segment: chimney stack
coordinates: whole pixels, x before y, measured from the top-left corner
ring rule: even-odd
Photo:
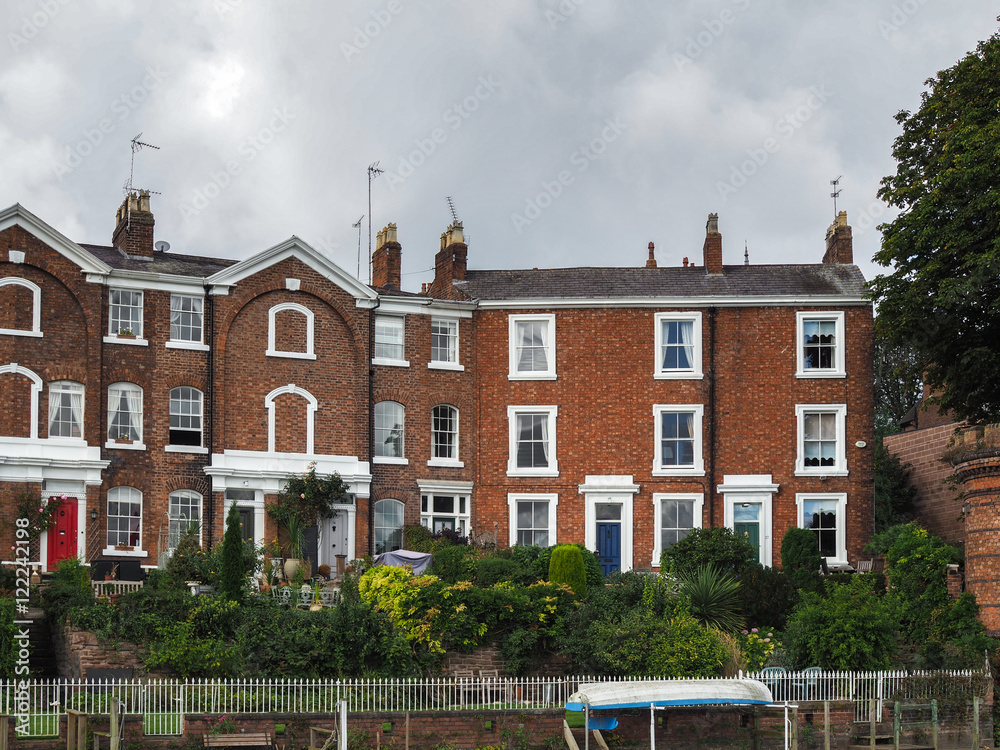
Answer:
[[[828,229],[826,235],[826,249],[822,263],[827,264],[853,264],[853,250],[852,229],[847,223],[847,211],[841,211]]]
[[[645,267],[650,268],[657,268],[657,263],[654,256],[654,252],[655,248],[654,243],[650,240],[648,247],[649,256],[646,262]]]
[[[392,287],[396,289],[401,289],[401,246],[397,239],[397,228],[395,223],[390,223],[377,233],[376,248],[372,256],[372,286],[377,287]]]
[[[710,212],[706,226],[706,236],[703,248],[704,259],[703,263],[708,275],[719,275],[723,274],[722,251],[722,237],[718,228],[718,214]]]
[[[441,247],[435,258],[435,277],[428,290],[431,297],[442,299],[453,299],[457,297],[453,287],[454,282],[466,280],[467,262],[467,245],[464,238],[463,222],[456,221],[449,225],[447,229],[441,236]]]
[[[128,194],[116,213],[116,224],[112,239],[113,246],[130,257],[153,260],[154,217],[150,209],[150,193],[146,189]]]

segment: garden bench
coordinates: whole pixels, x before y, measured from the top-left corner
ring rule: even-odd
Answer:
[[[205,748],[220,747],[258,747],[273,748],[273,744],[271,735],[265,732],[259,733],[242,733],[213,735],[207,734],[204,735],[204,744]]]

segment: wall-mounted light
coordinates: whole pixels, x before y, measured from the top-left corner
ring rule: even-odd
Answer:
[[[90,515],[92,521],[96,521],[98,516],[98,514],[97,510],[91,510]]]
[[[747,508],[750,507],[750,503],[746,502],[745,502],[741,504],[742,509],[743,508]]]

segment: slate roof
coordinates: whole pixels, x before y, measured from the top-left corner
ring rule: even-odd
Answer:
[[[665,297],[688,297],[861,296],[865,290],[865,280],[857,265],[814,264],[810,265],[751,265],[725,266],[723,275],[707,275],[703,267],[605,267],[516,270],[469,270],[465,281],[455,285],[475,300],[660,298]]]
[[[81,244],[84,249],[113,268],[123,270],[140,271],[201,278],[205,278],[238,262],[238,260],[185,255],[169,252],[155,252],[152,260],[138,260],[125,257],[115,247]]]

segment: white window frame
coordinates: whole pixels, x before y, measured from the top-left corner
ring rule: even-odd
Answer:
[[[795,408],[797,425],[797,455],[795,469],[795,476],[847,476],[849,472],[846,459],[846,426],[847,404],[797,404]],[[835,465],[831,467],[805,467],[804,433],[805,417],[809,414],[833,414],[836,418],[836,452]]]
[[[195,429],[181,428],[174,428],[172,424],[174,416],[191,418],[197,416],[200,426],[197,431],[199,438],[198,445],[175,444],[171,443],[164,447],[166,452],[189,453],[208,453],[208,448],[204,446],[204,393],[194,386],[177,386],[169,391],[168,426],[168,442],[171,431],[195,432]],[[193,414],[174,413],[174,392],[187,387],[197,395],[198,415]]]
[[[659,567],[661,555],[663,551],[661,522],[662,516],[662,502],[667,501],[693,501],[692,529],[699,529],[703,527],[704,493],[653,493],[653,515],[654,524],[653,555],[650,567]]]
[[[108,302],[108,335],[104,342],[144,345],[148,344],[144,337],[144,290],[111,287],[109,291]],[[138,321],[136,325],[138,329],[130,328],[135,338],[121,338],[118,333],[123,330],[120,316],[116,320],[115,313],[116,308],[138,309]],[[134,304],[125,305],[112,303],[112,299],[115,294],[123,294],[138,295],[138,305]]]
[[[401,456],[384,456],[375,454],[375,445],[378,444],[378,436],[377,427],[374,431],[375,435],[372,448],[373,453],[372,458],[372,463],[383,464],[406,465],[409,463],[406,457],[406,406],[400,402],[389,399],[384,399],[375,404],[375,410],[379,405],[387,403],[397,405],[402,413],[401,430]],[[373,408],[373,422],[375,418],[375,412]]]
[[[401,315],[381,315],[377,314],[375,318],[374,342],[373,353],[377,350],[378,344],[378,328],[380,323],[383,325],[390,324],[394,325],[398,324],[400,337],[401,358],[372,356],[372,365],[400,367],[409,367],[410,363],[405,359],[406,353],[406,331],[405,316]]]
[[[376,554],[379,554],[378,545],[379,541],[377,537],[380,530],[384,531],[390,527],[378,525],[378,506],[382,503],[394,503],[401,512],[400,516],[401,520],[400,526],[392,529],[391,534],[398,529],[401,533],[405,527],[405,504],[401,501],[395,498],[382,498],[374,502],[373,507],[373,548]],[[401,534],[400,539],[400,550],[404,541]]]
[[[187,525],[192,521],[197,520],[199,545],[202,544],[203,533],[204,499],[201,493],[188,489],[181,489],[168,493],[168,552],[172,555],[176,547],[176,543],[187,529]],[[196,499],[198,510],[198,519],[183,516],[188,522],[183,529],[174,529],[174,523],[179,520],[171,512],[175,498],[179,500],[182,498],[188,501],[189,507]]]
[[[431,412],[431,441],[430,445],[432,456],[427,462],[427,466],[448,467],[464,467],[464,463],[459,459],[460,419],[460,413],[458,408],[451,404],[443,403],[433,406]],[[451,410],[453,416],[454,424],[453,455],[447,458],[437,457],[433,455],[435,446],[434,411],[440,408],[446,408]]]
[[[450,318],[435,316],[431,317],[431,353],[428,365],[428,369],[436,369],[458,371],[465,371],[464,365],[459,364],[459,320],[455,318]],[[448,334],[448,338],[453,341],[453,351],[449,352],[454,358],[444,360],[435,358],[435,350],[433,346],[434,325],[446,324],[453,327],[453,334]]]
[[[105,447],[110,449],[133,450],[146,450],[143,440],[144,428],[143,414],[144,410],[144,390],[137,384],[125,381],[121,381],[108,385],[108,400],[106,439]],[[117,406],[112,412],[112,388],[116,393],[122,390],[133,390],[138,392],[139,400],[137,435],[130,444],[116,442],[116,438],[111,436],[111,428],[113,416],[118,413]],[[128,413],[134,415],[134,411],[130,409]],[[135,423],[130,426],[135,427]]]
[[[41,309],[41,288],[29,280],[18,277],[7,277],[0,279],[0,287],[9,286],[22,286],[32,292],[32,326],[30,330],[0,328],[0,334],[5,335],[36,337],[43,337],[40,327]]]
[[[509,323],[508,331],[509,343],[509,380],[553,380],[557,379],[556,368],[556,327],[554,314],[511,314],[508,319]],[[539,322],[546,324],[548,338],[545,347],[547,369],[543,371],[519,371],[518,366],[518,359],[517,328],[519,323],[530,323]]]
[[[507,495],[509,514],[509,546],[514,547],[518,542],[517,511],[517,502],[548,502],[548,526],[547,530],[548,536],[548,546],[552,546],[558,543],[557,536],[558,493],[510,493]]]
[[[206,351],[210,348],[204,344],[204,325],[205,321],[204,310],[204,304],[205,300],[203,296],[186,294],[172,294],[170,298],[170,338],[165,344],[166,348],[184,349]],[[174,338],[173,316],[176,311],[182,315],[195,315],[194,311],[174,309],[175,301],[188,300],[199,303],[202,308],[197,313],[200,317],[201,322],[197,339]]]
[[[264,543],[265,505],[263,490],[246,487],[229,487],[224,491],[223,510],[223,527],[230,508],[234,504],[239,508],[248,508],[254,511],[254,542],[259,545]],[[229,493],[234,491],[253,493],[254,498],[240,499],[230,497]]]
[[[268,344],[265,354],[270,357],[315,360],[316,356],[314,352],[314,312],[307,307],[297,303],[287,302],[272,306],[268,312]],[[275,343],[276,335],[276,314],[286,311],[301,314],[306,318],[306,352],[278,350]]]
[[[146,557],[147,553],[142,549],[144,505],[142,491],[132,486],[123,485],[109,488],[106,499],[105,509],[106,529],[105,537],[106,547],[101,554],[112,556]],[[133,550],[116,550],[110,539],[110,519],[109,506],[111,502],[137,504],[139,505],[139,513],[138,544],[125,546],[133,546]],[[122,490],[129,490],[127,499],[118,499],[118,495],[122,494]],[[125,517],[118,514],[116,518]],[[116,533],[122,533],[119,529]],[[127,532],[131,536],[132,531]],[[114,492],[114,499],[111,498]]]
[[[469,536],[471,532],[471,494],[472,484],[463,482],[450,483],[446,482],[429,482],[417,479],[417,483],[420,490],[421,500],[421,525],[433,531],[433,517],[449,516],[455,519],[455,531],[465,536]],[[437,496],[445,497],[449,496],[455,499],[455,513],[434,513],[432,506],[433,498]]]
[[[307,403],[307,440],[306,455],[312,455],[314,451],[315,414],[318,408],[318,401],[309,391],[294,384],[289,384],[273,389],[265,398],[265,406],[268,416],[268,453],[275,453],[276,439],[275,425],[276,411],[273,401],[280,395],[288,394],[303,397]]]
[[[85,441],[85,385],[76,381],[64,380],[49,382],[49,395],[48,438],[53,440],[68,441]],[[52,434],[52,425],[53,399],[58,398],[60,402],[59,409],[63,408],[61,403],[63,394],[71,396],[79,394],[80,400],[78,414],[74,415],[79,419],[80,435],[76,437],[70,436],[58,436]],[[70,405],[71,410],[76,412]]]
[[[559,477],[557,445],[557,429],[558,405],[535,406],[521,405],[508,407],[509,437],[509,454],[507,472],[507,476],[512,476]],[[517,427],[517,418],[524,415],[544,415],[548,421],[549,467],[517,467],[518,432]]]
[[[654,379],[703,379],[702,352],[702,312],[663,312],[654,314],[655,328],[654,334],[655,346]],[[663,367],[663,354],[662,349],[664,345],[663,324],[667,322],[688,322],[692,322],[692,367],[669,369]]]
[[[847,516],[846,512],[847,498],[847,493],[796,493],[797,519],[798,528],[804,528],[804,504],[808,501],[832,501],[837,504],[836,515],[836,557],[827,559],[828,564],[848,565],[846,542],[846,532]]]
[[[653,408],[654,424],[654,443],[653,466],[652,475],[657,476],[704,476],[703,425],[704,405],[698,404],[679,405],[671,404],[655,404]],[[661,460],[662,426],[662,415],[668,413],[692,413],[694,417],[693,422],[693,466],[681,466],[663,465]]]
[[[845,313],[841,311],[818,311],[806,312],[798,311],[796,315],[796,349],[797,363],[796,378],[846,378],[845,353]],[[835,322],[835,366],[831,368],[805,368],[804,349],[804,323],[817,322]]]

